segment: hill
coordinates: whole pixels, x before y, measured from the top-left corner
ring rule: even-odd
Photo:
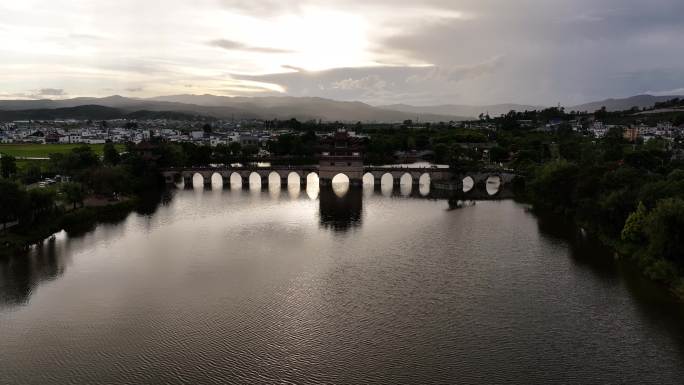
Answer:
[[[73,107],[55,108],[51,109],[47,108],[43,108],[16,110],[0,110],[0,121],[29,120],[57,120],[55,119],[103,120],[121,118],[124,114],[121,110],[114,108],[97,105],[84,105]]]
[[[410,119],[430,122],[475,119],[482,113],[495,117],[513,110],[520,111],[546,108],[541,106],[514,104],[497,104],[480,106],[451,104],[428,106],[416,106],[401,104],[374,106],[356,101],[339,101],[316,97],[294,97],[286,96],[264,97],[231,97],[211,95],[196,95],[185,94],[146,98],[130,98],[117,95],[101,98],[83,97],[60,100],[0,100],[0,120],[71,118],[105,119],[128,116],[139,119],[164,117],[174,119],[191,119],[198,116],[220,119],[277,119],[284,120],[295,118],[301,121],[312,120],[351,122],[376,122],[395,123]],[[585,111],[592,112],[604,106],[610,111],[626,110],[634,106],[641,108],[652,107],[655,103],[669,100],[675,96],[638,95],[630,98],[609,99],[565,108],[569,111]]]
[[[399,122],[409,119],[414,119],[416,114],[378,108],[361,102],[347,102],[313,97],[309,98],[291,97],[228,97],[209,95],[176,95],[145,99],[138,99],[115,96],[100,98],[77,98],[61,100],[8,100],[0,101],[0,110],[30,110],[67,108],[85,105],[97,105],[120,109],[127,112],[142,110],[151,111],[172,111],[190,115],[197,115],[222,119],[290,119],[353,122]],[[420,118],[426,121],[445,121],[454,120],[453,116],[434,114],[426,114]]]
[[[446,105],[424,106],[414,106],[403,104],[395,104],[377,107],[384,109],[405,112],[417,115],[428,115],[433,114],[451,116],[455,120],[464,120],[477,118],[481,114],[488,114],[491,116],[498,116],[507,113],[512,110],[520,111],[540,109],[545,107],[528,105],[512,104],[501,104],[477,106],[469,105],[456,105],[450,104]]]
[[[154,111],[142,110],[130,112],[117,108],[95,105],[84,105],[74,107],[26,109],[22,110],[0,110],[0,121],[31,120],[51,120],[66,119],[89,120],[130,119],[162,119],[185,120],[195,120],[198,118],[197,114],[191,114],[174,111]],[[207,119],[207,117],[201,117],[200,118]]]
[[[565,110],[572,111],[583,111],[592,112],[601,109],[604,105],[608,111],[621,111],[628,110],[633,107],[644,108],[651,108],[657,103],[667,101],[679,96],[664,96],[642,95],[638,95],[626,98],[613,98],[579,105],[568,108]]]

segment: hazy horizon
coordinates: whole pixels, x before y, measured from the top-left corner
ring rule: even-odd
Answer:
[[[679,49],[684,31],[684,2],[673,0],[658,0],[646,3],[634,0],[520,1],[429,0],[418,4],[402,0],[288,1],[198,0],[191,5],[180,0],[99,2],[80,0],[24,0],[0,5],[0,36],[5,43],[0,48],[3,57],[0,99],[62,99],[84,96],[101,97],[116,95],[138,98],[184,94],[230,96],[282,96],[315,97],[380,105],[403,103],[418,106],[453,104],[469,105],[516,104],[545,106],[561,104],[568,106],[604,99],[646,94],[669,95],[684,94],[684,53]]]

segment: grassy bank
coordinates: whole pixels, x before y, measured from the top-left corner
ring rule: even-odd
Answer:
[[[0,144],[0,153],[16,157],[47,157],[51,154],[56,153],[60,153],[65,154],[70,152],[75,148],[82,146],[84,144]],[[87,145],[98,155],[103,155],[104,144],[95,144],[93,145]],[[124,150],[124,145],[115,145],[115,146],[119,152]]]

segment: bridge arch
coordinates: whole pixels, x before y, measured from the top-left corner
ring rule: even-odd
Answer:
[[[285,183],[286,183],[288,187],[296,185],[297,186],[301,186],[305,180],[300,174],[300,173],[294,171],[290,171],[286,176]]]
[[[394,185],[394,181],[395,179],[391,172],[387,172],[383,174],[382,175],[380,179],[381,183],[381,186],[389,185],[392,186]]]
[[[230,185],[231,189],[238,189],[242,188],[243,183],[243,179],[241,175],[237,172],[232,172],[228,177],[228,184]]]
[[[302,184],[302,179],[297,172],[290,172],[285,178],[283,183],[285,183],[285,187],[288,191],[289,195],[292,199],[297,199],[300,195],[303,183]]]
[[[306,193],[309,199],[314,200],[319,196],[320,190],[319,175],[315,172],[309,172],[306,176]]]
[[[252,190],[256,190],[261,189],[262,185],[262,176],[257,172],[251,172],[248,177],[249,189]]]
[[[205,179],[201,172],[196,172],[192,174],[192,186],[193,188],[197,188],[204,187],[205,183]]]
[[[272,190],[276,189],[280,190],[282,183],[282,179],[283,179],[280,173],[274,170],[269,173],[266,178],[268,182],[269,189]]]
[[[425,172],[425,173],[420,174],[418,178],[418,184],[421,185],[428,185],[428,187],[431,183],[431,177],[429,173]]]
[[[474,178],[470,176],[467,176],[463,178],[462,183],[463,187],[462,188],[463,192],[468,192],[474,188],[475,186],[475,182]]]
[[[503,183],[503,179],[500,175],[494,174],[489,176],[488,176],[486,180],[486,190],[488,195],[493,196],[498,194],[501,189],[501,187]]]
[[[319,186],[319,175],[315,172],[309,172],[306,176],[306,180],[307,186],[312,185]]]
[[[383,174],[382,174],[379,180],[380,180],[380,184],[379,188],[382,195],[387,196],[391,196],[393,192],[394,188],[394,178],[391,173],[385,173]]]
[[[367,172],[363,175],[362,179],[363,185],[366,186],[374,186],[375,184],[375,177],[372,172]]]
[[[333,191],[338,197],[343,197],[349,190],[351,182],[351,178],[344,173],[338,173],[332,178],[331,183]]]
[[[223,177],[220,173],[216,172],[213,172],[210,177],[210,182],[212,189],[222,189],[224,186],[224,181]]]
[[[399,179],[400,185],[409,185],[413,184],[413,181],[414,177],[409,173],[407,172],[402,175],[401,175]]]

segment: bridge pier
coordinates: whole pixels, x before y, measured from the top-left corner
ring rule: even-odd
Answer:
[[[287,188],[288,186],[288,178],[286,177],[282,177],[281,176],[280,181],[281,188]]]
[[[184,184],[185,188],[192,188],[193,186],[193,177],[191,176],[184,176],[183,179]]]

